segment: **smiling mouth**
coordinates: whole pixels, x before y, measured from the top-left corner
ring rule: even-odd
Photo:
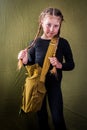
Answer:
[[[53,33],[49,33],[50,36],[53,36],[55,34]]]

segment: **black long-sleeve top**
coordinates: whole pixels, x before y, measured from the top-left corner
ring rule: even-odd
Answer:
[[[62,70],[65,71],[73,70],[75,65],[74,63],[72,51],[70,46],[67,40],[63,38],[60,38],[59,40],[58,47],[56,52],[56,56],[60,63],[61,61],[62,65],[62,69],[57,69],[58,76],[59,78],[57,79],[61,80],[62,76]],[[35,46],[32,47],[29,51],[29,60],[28,64],[32,64],[37,63],[42,67],[46,53],[50,42],[50,40],[49,40],[38,38],[36,41]],[[51,64],[49,69],[53,68],[52,67],[52,66]]]

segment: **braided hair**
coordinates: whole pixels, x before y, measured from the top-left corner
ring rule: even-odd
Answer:
[[[39,24],[37,32],[35,37],[31,45],[30,45],[26,48],[29,49],[33,46],[35,45],[36,41],[40,34],[41,34],[42,28],[41,20],[43,20],[43,19],[46,15],[50,15],[60,17],[61,19],[61,23],[64,19],[62,13],[59,9],[55,8],[53,8],[49,7],[49,8],[44,9],[41,13],[39,17]],[[19,60],[18,63],[18,68],[20,69],[22,66],[23,65],[22,60]],[[57,33],[56,37],[59,37],[60,33],[60,29],[59,28],[58,35]]]

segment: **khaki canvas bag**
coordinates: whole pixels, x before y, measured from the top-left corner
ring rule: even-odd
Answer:
[[[45,82],[45,76],[48,70],[50,65],[50,61],[49,61],[48,57],[52,57],[55,51],[56,44],[57,42],[57,38],[53,38],[50,43],[48,48],[44,61],[42,69],[38,64],[30,65],[25,66],[27,71],[27,75],[24,86],[23,87],[22,100],[21,109],[26,113],[31,112],[35,112],[40,110],[42,105],[43,100],[46,93],[46,90],[44,82]]]

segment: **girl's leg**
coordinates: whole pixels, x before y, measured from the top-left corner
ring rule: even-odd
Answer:
[[[54,83],[54,85],[49,87],[48,92],[48,100],[50,109],[52,116],[52,118],[55,130],[66,130],[66,127],[63,114],[63,103],[61,89],[60,85],[58,86],[57,84],[57,87]]]
[[[40,126],[40,130],[45,130],[45,129],[49,130],[48,119],[47,107],[46,100],[46,96],[43,102],[41,110],[37,112],[39,125]]]

